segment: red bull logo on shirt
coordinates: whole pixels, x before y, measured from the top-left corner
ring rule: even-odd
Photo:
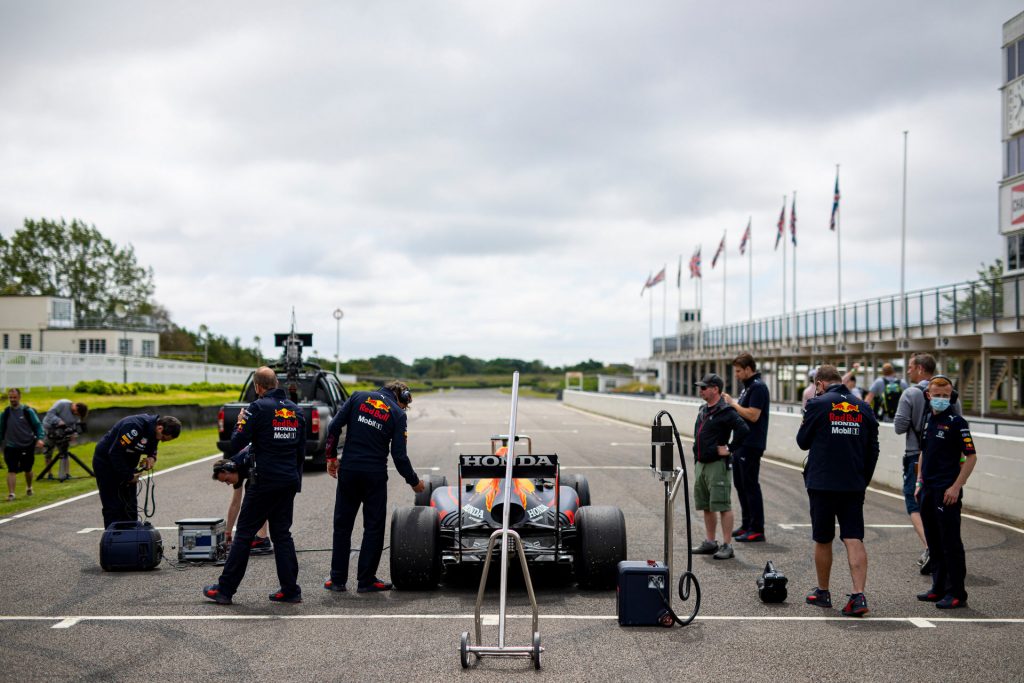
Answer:
[[[382,423],[387,422],[390,418],[390,407],[383,400],[372,398],[367,398],[365,402],[359,405],[359,412],[368,415]]]

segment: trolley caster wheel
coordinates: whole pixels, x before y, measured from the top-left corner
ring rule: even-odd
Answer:
[[[469,668],[469,653],[468,649],[469,643],[469,632],[462,632],[460,640],[460,661],[462,668]]]
[[[535,669],[538,670],[541,668],[541,641],[539,632],[534,632],[533,637],[533,650],[532,657]]]

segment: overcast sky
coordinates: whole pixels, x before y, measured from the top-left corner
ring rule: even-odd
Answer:
[[[903,129],[909,131],[908,290],[964,280],[1003,253],[997,228],[1002,24],[1022,9],[1018,2],[533,2],[57,2],[1,0],[0,10],[0,232],[9,236],[26,217],[81,218],[117,242],[134,244],[140,262],[155,269],[156,297],[181,325],[241,338],[244,345],[287,329],[291,306],[322,356],[335,353],[334,308],[342,308],[341,357],[393,354],[404,360],[447,354],[535,359],[558,364],[589,358],[630,363],[648,349],[648,298],[639,296],[648,274],[668,264],[669,331],[677,299],[677,261],[703,244],[705,323],[722,323],[722,265],[709,269],[714,248],[728,229],[728,322],[747,317],[747,264],[737,250],[748,216],[753,220],[755,318],[782,312],[782,254],[771,250],[782,198],[798,191],[798,307],[824,306],[836,300],[836,242],[828,226],[836,164],[841,164],[844,301],[898,292]],[[663,287],[654,289],[656,335],[661,333]],[[693,303],[693,287],[684,272],[683,306]]]

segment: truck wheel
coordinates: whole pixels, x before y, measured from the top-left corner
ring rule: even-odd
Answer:
[[[392,514],[390,536],[390,567],[391,579],[396,589],[403,590],[432,590],[437,587],[441,572],[441,564],[439,518],[435,509],[427,507],[403,507],[395,510]]]
[[[446,477],[437,475],[425,475],[423,479],[425,486],[424,490],[419,493],[415,493],[414,505],[419,506],[429,506],[432,494],[434,490],[447,486],[447,481]]]
[[[572,474],[560,475],[560,481],[561,485],[568,486],[575,490],[579,498],[579,507],[591,505],[590,493],[588,480],[584,475]]]
[[[626,559],[626,531],[623,513],[618,507],[601,505],[581,507],[576,514],[576,525],[578,545],[574,561],[574,569],[577,581],[582,589],[597,590],[614,588],[617,581],[617,564]]]

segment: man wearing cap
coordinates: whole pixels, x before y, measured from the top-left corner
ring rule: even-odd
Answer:
[[[714,559],[721,560],[734,558],[734,551],[730,543],[734,520],[731,504],[732,482],[730,456],[740,446],[750,430],[745,420],[722,397],[724,382],[718,374],[710,373],[696,384],[705,403],[699,411],[694,428],[694,442],[693,449],[696,462],[695,469],[694,500],[696,509],[703,511],[706,531],[706,538],[693,552],[697,554],[713,554]],[[718,519],[716,513],[720,516],[723,542],[720,546],[716,539]]]

